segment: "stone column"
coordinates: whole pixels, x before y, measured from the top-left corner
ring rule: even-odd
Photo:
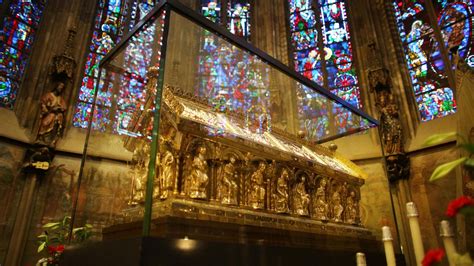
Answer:
[[[404,212],[404,207],[411,199],[407,181],[410,175],[410,160],[404,149],[404,140],[403,129],[400,118],[400,106],[392,89],[392,84],[390,72],[385,66],[380,53],[375,42],[368,44],[368,76],[370,91],[373,95],[375,100],[375,106],[379,114],[380,125],[379,130],[380,138],[384,156],[387,176],[390,184],[390,190],[395,220],[398,224],[397,228],[400,245],[408,251],[410,236],[408,233],[408,226],[403,214]],[[408,252],[407,259],[414,260],[413,254]]]

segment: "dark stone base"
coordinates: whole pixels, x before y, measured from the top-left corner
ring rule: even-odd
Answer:
[[[368,265],[385,265],[385,258],[381,242],[372,237],[359,237],[352,235],[337,235],[288,230],[214,221],[202,221],[177,217],[161,217],[153,219],[152,236],[148,238],[140,238],[142,222],[132,222],[127,224],[117,225],[104,230],[104,241],[90,244],[82,247],[66,250],[63,257],[62,265],[158,265],[162,266],[175,265],[211,266],[234,265],[337,265],[356,265],[355,256],[356,252],[365,252]],[[399,256],[400,262],[396,265],[404,265],[403,256]]]
[[[192,240],[161,238],[136,238],[134,239],[112,240],[91,244],[85,247],[69,250],[64,253],[61,265],[139,265],[172,266],[191,265],[195,266],[204,265],[208,266],[239,265],[253,266],[302,265],[356,265],[355,252],[347,251],[334,251],[318,249],[285,247],[262,244],[235,244],[196,240]],[[367,265],[385,265],[385,258],[383,252],[360,249],[359,251],[365,252],[367,259]],[[402,256],[398,256],[400,260],[396,265],[404,265]]]

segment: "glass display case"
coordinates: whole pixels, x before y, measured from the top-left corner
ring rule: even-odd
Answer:
[[[370,231],[361,224],[360,214],[361,188],[368,174],[333,148],[322,143],[376,127],[377,121],[248,43],[175,1],[162,1],[101,62],[99,68],[91,68],[91,74],[99,80],[89,95],[95,104],[88,107],[84,122],[89,123],[72,218],[75,227],[93,221],[101,229],[103,240],[110,241],[136,237],[151,239],[172,239],[177,249],[191,249],[202,241],[209,243],[227,243],[234,246],[269,245],[269,254],[278,254],[271,247],[288,247],[283,253],[293,249],[311,250],[296,257],[315,256],[314,250],[329,251],[340,255],[331,260],[340,262],[354,261],[356,251],[380,252],[380,245]],[[108,191],[100,191],[100,182],[111,182]],[[319,256],[329,256],[319,252]]]

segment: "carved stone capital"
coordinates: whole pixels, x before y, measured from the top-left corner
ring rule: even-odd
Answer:
[[[410,175],[410,162],[409,158],[406,154],[402,153],[398,154],[386,156],[386,162],[388,177],[390,182],[395,182],[401,179],[408,179]]]
[[[46,146],[39,145],[27,150],[22,168],[25,172],[37,174],[37,176],[40,176],[47,172],[50,169],[52,160],[54,156],[54,150]]]

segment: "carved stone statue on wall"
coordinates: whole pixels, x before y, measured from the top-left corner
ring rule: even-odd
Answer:
[[[227,204],[236,205],[237,203],[238,189],[237,180],[238,176],[237,174],[235,165],[236,161],[235,157],[231,156],[229,162],[223,166],[219,172],[218,178],[217,195],[217,200],[223,204]]]
[[[57,140],[61,137],[64,127],[64,115],[66,111],[67,107],[65,102],[62,96],[65,84],[61,82],[50,92],[48,92],[42,96],[40,101],[41,105],[40,122],[39,129],[37,137],[37,141],[39,144],[46,145],[51,147],[55,147]]]
[[[275,190],[275,194],[273,195],[274,201],[274,208],[275,212],[280,213],[288,213],[289,211],[289,204],[288,184],[289,174],[287,169],[283,169],[281,175],[277,180]]]
[[[174,188],[174,184],[176,179],[176,173],[175,160],[174,156],[167,143],[163,140],[160,144],[161,146],[160,153],[161,151],[159,163],[161,172],[160,173],[160,198],[165,199],[169,197],[172,193]]]
[[[397,105],[393,103],[388,103],[381,111],[381,122],[382,140],[384,143],[384,147],[386,155],[398,154],[402,152],[402,145],[401,138],[402,132]]]
[[[207,198],[207,186],[209,179],[207,173],[208,167],[206,160],[205,161],[206,148],[202,146],[197,149],[198,153],[194,158],[191,165],[190,174],[187,181],[189,182],[189,197],[197,199],[203,199]]]
[[[320,182],[320,184],[316,191],[315,196],[315,202],[313,208],[313,217],[319,220],[327,220],[328,218],[328,209],[329,211],[328,205],[326,199],[326,188],[327,182],[325,178],[323,178]]]
[[[399,106],[395,98],[395,94],[392,87],[392,82],[389,70],[384,66],[381,54],[375,42],[369,43],[369,51],[367,61],[372,63],[368,72],[368,76],[370,88],[370,92],[375,92],[375,104],[380,114],[380,129],[382,137],[382,145],[385,153],[387,166],[387,172],[390,182],[394,182],[401,179],[407,179],[410,174],[410,161],[408,157],[405,153],[402,141],[403,139],[403,133],[400,118]]]
[[[248,189],[249,193],[248,198],[249,196],[249,204],[252,208],[257,209],[263,209],[265,204],[265,196],[266,192],[265,183],[265,179],[264,172],[265,174],[266,165],[264,161],[260,162],[257,170],[251,175],[250,180],[249,188]]]
[[[353,224],[357,223],[358,217],[358,205],[356,196],[354,191],[351,191],[350,194],[347,199],[347,203],[345,213],[345,222],[349,224]]]
[[[305,182],[306,178],[303,176],[299,182],[295,185],[293,197],[294,211],[295,214],[302,216],[308,216],[309,214],[309,208],[308,210],[310,199],[309,195],[306,191]]]
[[[342,201],[340,191],[340,187],[338,187],[334,192],[332,196],[332,212],[333,216],[332,219],[336,222],[341,222],[343,221],[342,216],[344,209],[344,208],[342,205]]]

